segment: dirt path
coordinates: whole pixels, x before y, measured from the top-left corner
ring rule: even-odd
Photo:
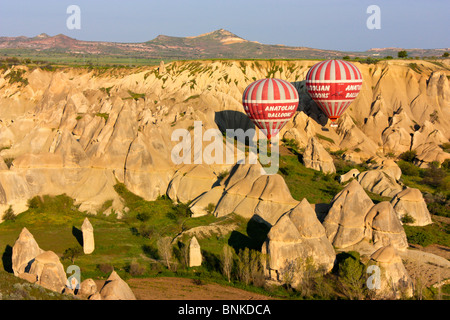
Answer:
[[[141,279],[137,278],[126,280],[138,300],[267,300],[272,298],[266,296],[231,287],[221,285],[213,283],[196,284],[193,279],[172,277],[160,277],[156,278],[151,278]],[[96,283],[100,289],[103,285],[104,281]]]

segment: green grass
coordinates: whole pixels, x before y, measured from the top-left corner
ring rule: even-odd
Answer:
[[[327,175],[315,170],[307,168],[301,163],[299,161],[297,156],[280,156],[280,167],[279,172],[285,180],[294,199],[301,201],[304,197],[311,203],[329,203],[337,193],[344,188],[334,179],[334,175]]]
[[[93,254],[76,256],[73,263],[68,259],[60,259],[66,269],[71,263],[80,267],[82,280],[89,278],[104,279],[110,275],[105,266],[112,266],[124,280],[131,277],[130,265],[135,262],[144,268],[141,274],[132,277],[142,277],[170,276],[185,277],[227,285],[283,299],[298,299],[303,298],[298,291],[287,290],[282,287],[263,287],[252,284],[246,285],[239,280],[235,269],[230,284],[221,273],[222,252],[224,245],[230,245],[234,250],[233,254],[236,267],[239,252],[246,248],[259,251],[269,231],[269,227],[252,219],[248,220],[234,214],[219,218],[209,215],[191,219],[188,204],[174,204],[165,194],[154,201],[148,201],[128,190],[124,184],[116,183],[115,191],[121,196],[126,207],[130,209],[121,220],[114,215],[106,217],[104,214],[90,215],[80,212],[74,200],[65,195],[36,197],[29,201],[29,209],[16,217],[15,221],[6,221],[0,224],[0,240],[3,250],[0,272],[0,292],[9,292],[7,298],[15,298],[14,293],[6,290],[2,286],[10,288],[16,282],[23,283],[9,273],[11,250],[22,228],[27,227],[34,236],[40,247],[45,250],[52,250],[62,258],[66,249],[80,247],[80,230],[84,219],[88,217],[94,228],[95,240],[95,249]],[[307,198],[310,203],[329,203],[336,194],[343,188],[335,179],[336,175],[327,175],[305,167],[299,161],[298,155],[280,157],[280,173],[284,178],[294,198],[300,200]],[[164,236],[168,236],[173,239],[183,231],[200,226],[206,226],[212,224],[236,224],[237,228],[224,236],[215,235],[198,238],[205,262],[199,268],[189,268],[183,265],[182,248],[188,244],[190,237],[182,237],[174,245],[174,253],[179,265],[177,270],[168,270],[160,260],[157,248],[157,240]],[[425,245],[435,243],[450,246],[449,225],[440,223],[424,227],[405,227],[410,242]],[[37,298],[47,299],[47,293],[30,291],[37,288],[26,287],[27,293],[17,286],[16,293],[27,299],[37,294]],[[388,200],[380,196],[368,193],[374,202]],[[336,282],[336,274],[330,274],[326,281]],[[106,201],[102,209],[111,206],[111,201]],[[51,298],[60,299],[65,297],[51,294]],[[331,295],[339,299],[338,289]]]
[[[144,99],[146,95],[144,94],[146,93],[136,93],[130,90],[127,91],[130,96],[128,99],[132,99],[136,100],[136,101],[140,99]],[[126,97],[125,99],[127,99]]]
[[[405,225],[403,226],[409,243],[421,245],[421,246],[425,247],[431,244],[437,244],[445,246],[450,247],[450,225],[445,223],[434,220],[432,224],[425,226],[420,227],[418,226],[409,226]]]
[[[107,121],[109,117],[109,114],[107,113],[97,113],[94,115],[105,119],[105,121]]]
[[[184,100],[183,102],[188,102],[190,100],[197,99],[201,96],[197,94],[198,95],[193,95]]]
[[[325,141],[329,142],[333,144],[335,143],[333,139],[330,138],[323,135],[317,133],[316,136],[318,138]]]
[[[60,294],[49,290],[35,284],[32,284],[24,280],[18,278],[11,274],[4,271],[0,271],[0,300],[70,300],[77,299],[72,296]]]

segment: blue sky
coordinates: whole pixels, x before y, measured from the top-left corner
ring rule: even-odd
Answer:
[[[150,0],[69,0],[22,0],[10,1],[0,0],[0,36],[16,36],[23,35],[31,37],[43,32],[52,35],[62,33],[80,40],[96,40],[122,42],[142,42],[153,39],[160,34],[175,36],[194,36],[222,28],[230,31],[246,39],[267,44],[282,44],[292,46],[305,46],[314,48],[358,51],[381,47],[424,48],[443,48],[450,47],[450,24],[448,20],[450,12],[450,0],[444,0],[309,0],[166,0],[162,1]],[[66,26],[66,21],[69,16],[65,11],[69,5],[78,5],[81,10],[81,30],[69,30]],[[365,24],[370,15],[366,12],[368,5],[378,5],[381,11],[381,29],[369,30]]]

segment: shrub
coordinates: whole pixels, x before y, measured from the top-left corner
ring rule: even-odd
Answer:
[[[405,231],[407,235],[407,239],[409,243],[417,244],[423,246],[421,247],[425,247],[435,242],[432,236],[428,233],[421,230],[418,230],[414,228],[409,228],[405,227]]]
[[[144,267],[137,262],[136,261],[132,261],[128,267],[128,273],[132,276],[140,276],[144,274],[145,272],[145,267]]]
[[[7,210],[6,209],[3,215],[3,220],[6,221],[15,221],[16,217],[13,210],[11,204]]]
[[[112,265],[107,263],[100,263],[102,264],[98,264],[97,267],[101,272],[107,274],[111,273],[114,269]]]
[[[107,113],[98,113],[94,115],[105,119],[105,121],[107,121],[109,117],[109,114]]]
[[[413,176],[419,176],[420,174],[420,168],[409,162],[404,161],[400,161],[399,160],[398,165],[404,175]]]
[[[360,261],[360,255],[356,252],[348,252],[346,257],[340,257],[340,261],[338,265],[338,274],[342,292],[350,299],[362,299],[364,292],[364,284],[365,280],[364,273],[364,265]]]
[[[316,137],[322,140],[327,141],[333,144],[335,143],[333,139],[330,138],[320,134],[316,134]]]
[[[72,263],[74,263],[74,260],[81,255],[83,251],[80,245],[75,247],[72,247],[65,250],[63,254],[62,259],[66,259],[71,260]]]
[[[220,172],[218,176],[218,179],[222,180],[224,178],[229,175],[230,171],[229,170],[225,170],[221,172]]]
[[[9,79],[9,84],[19,83],[19,86],[24,86],[28,85],[28,79],[24,78],[23,76],[26,72],[26,70],[20,69],[16,70],[11,70],[5,77],[5,79]]]
[[[411,224],[415,222],[415,220],[410,214],[406,213],[401,219],[402,223],[407,224]]]
[[[14,158],[5,158],[4,161],[8,168],[9,170],[13,164]]]
[[[166,265],[169,270],[171,270],[172,262],[173,250],[170,237],[163,237],[159,239],[158,239],[157,243],[159,258],[160,256],[163,260],[164,264]]]
[[[141,93],[136,93],[130,90],[127,91],[130,96],[130,98],[135,100],[136,101],[142,98],[143,100],[145,97],[145,93],[139,94]]]
[[[150,214],[147,212],[139,212],[136,216],[136,218],[140,221],[145,222],[150,219]]]
[[[155,231],[154,227],[143,224],[141,224],[138,229],[138,231],[139,235],[145,238],[150,238],[154,235]]]
[[[411,150],[409,151],[404,152],[398,156],[400,157],[399,158],[404,161],[408,162],[412,162],[416,159],[417,153],[415,150]]]
[[[214,203],[209,203],[204,209],[208,214],[212,214],[214,212],[215,208],[216,207]]]
[[[442,188],[444,185],[445,180],[446,176],[446,172],[442,169],[434,165],[433,165],[429,168],[424,170],[424,176],[422,182],[432,187],[437,188]]]
[[[398,52],[397,56],[400,58],[406,58],[408,55],[407,51],[403,50],[402,50]]]

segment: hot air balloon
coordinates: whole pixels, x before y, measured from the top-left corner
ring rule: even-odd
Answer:
[[[338,126],[335,122],[343,113],[358,95],[362,86],[362,74],[356,66],[349,62],[341,60],[326,60],[313,65],[308,72],[306,78],[306,88],[311,97],[332,122],[329,126],[334,127]]]
[[[244,109],[250,119],[267,137],[270,141],[292,117],[297,109],[299,101],[298,93],[295,87],[290,83],[284,80],[272,78],[258,80],[252,83],[246,88],[243,94],[243,103]]]

